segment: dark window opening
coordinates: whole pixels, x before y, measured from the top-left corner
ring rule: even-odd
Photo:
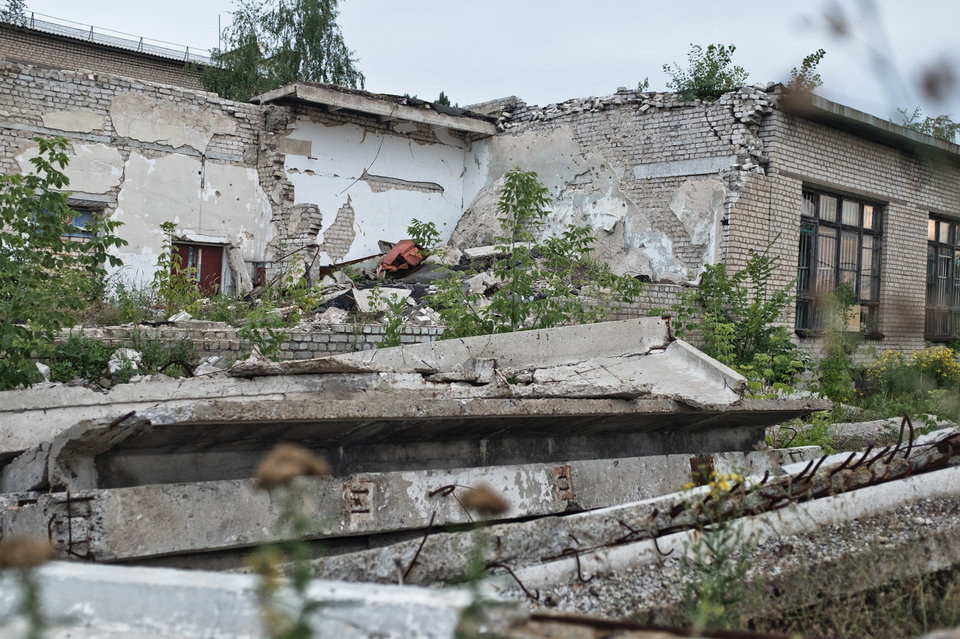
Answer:
[[[882,206],[852,198],[809,190],[804,190],[799,245],[796,318],[795,326],[798,331],[817,331],[823,329],[822,320],[818,312],[818,300],[833,292],[842,284],[847,284],[854,292],[860,311],[847,328],[852,331],[865,330],[868,334],[876,333],[879,298]]]
[[[960,324],[960,236],[960,224],[941,218],[931,217],[928,221],[927,278],[925,325],[925,338],[934,341],[951,341],[957,337]]]

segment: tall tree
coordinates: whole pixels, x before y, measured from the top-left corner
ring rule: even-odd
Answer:
[[[243,100],[297,80],[327,83],[350,87],[363,87],[364,75],[359,71],[354,53],[346,47],[337,19],[337,0],[236,0],[237,8],[232,13],[234,22],[222,32],[224,49],[213,51],[211,58],[214,64],[205,68],[202,78],[206,87],[224,97]]]
[[[0,20],[6,22],[23,26],[27,24],[26,7],[25,0],[6,0],[6,9],[0,10]]]

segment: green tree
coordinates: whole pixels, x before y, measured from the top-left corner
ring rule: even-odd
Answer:
[[[929,135],[948,142],[955,142],[957,134],[960,130],[960,123],[954,122],[948,115],[941,115],[936,117],[924,116],[920,107],[916,107],[911,113],[902,108],[898,109],[898,124],[917,132]]]
[[[816,72],[816,68],[826,54],[825,50],[821,48],[814,52],[804,57],[799,69],[795,67],[791,70],[791,76],[786,88],[791,91],[809,93],[823,84],[820,75]]]
[[[732,66],[732,56],[737,48],[732,44],[728,46],[711,44],[704,50],[701,45],[692,44],[688,57],[689,67],[683,70],[675,63],[671,65],[663,64],[663,71],[672,78],[667,82],[667,87],[677,93],[681,99],[687,100],[696,98],[710,100],[715,99],[724,93],[741,86],[747,81],[748,74],[741,66]]]
[[[121,260],[108,252],[127,243],[113,234],[120,222],[97,218],[86,229],[90,237],[76,238],[72,224],[76,213],[68,207],[68,193],[59,190],[68,185],[68,179],[61,171],[67,164],[66,139],[57,137],[50,139],[34,138],[39,147],[38,155],[30,160],[34,168],[31,174],[0,175],[0,389],[9,389],[36,382],[39,376],[32,357],[45,355],[52,351],[55,333],[73,322],[70,311],[80,310],[102,295],[106,264],[119,267]]]
[[[447,106],[451,106],[451,102],[448,96],[442,91],[441,91],[438,97],[435,101],[436,104]]]
[[[298,80],[333,84],[350,87],[363,87],[364,77],[357,67],[357,60],[346,46],[337,20],[337,0],[237,0],[237,9],[232,12],[234,22],[222,32],[224,50],[213,50],[211,57],[213,64],[203,69],[202,80],[206,88],[230,99],[243,100]]]
[[[7,0],[5,9],[0,10],[0,21],[23,26],[27,25],[26,5],[24,0]]]

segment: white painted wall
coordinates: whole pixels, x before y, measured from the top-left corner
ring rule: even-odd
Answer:
[[[120,280],[143,284],[151,280],[163,240],[160,224],[169,221],[177,223],[178,232],[207,241],[239,246],[245,261],[260,261],[273,234],[270,203],[260,185],[256,169],[206,162],[203,168],[203,184],[201,188],[201,158],[175,153],[151,159],[133,151],[124,167],[124,175],[114,219],[123,222],[120,233],[129,243],[119,252],[124,264],[116,273]]]
[[[463,211],[463,177],[467,160],[473,156],[469,146],[441,129],[434,132],[442,143],[421,143],[402,136],[410,125],[396,124],[397,134],[384,134],[352,124],[325,125],[302,118],[295,123],[289,139],[310,142],[309,156],[287,153],[285,164],[287,178],[295,187],[295,203],[312,203],[318,206],[324,219],[319,240],[322,246],[323,235],[334,223],[337,213],[347,202],[348,196],[355,215],[354,230],[356,235],[348,252],[338,261],[346,261],[379,253],[378,240],[396,241],[408,237],[407,228],[413,218],[436,223],[444,241],[448,238]],[[365,172],[370,175],[438,186],[443,192],[425,192],[398,185],[374,190],[368,182],[361,180]],[[330,255],[321,255],[323,262],[330,263]]]

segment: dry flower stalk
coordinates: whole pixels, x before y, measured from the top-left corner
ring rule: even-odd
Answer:
[[[293,444],[282,443],[277,445],[256,469],[256,479],[258,487],[267,490],[290,483],[294,478],[301,476],[312,476],[323,477],[331,475],[331,470],[326,461],[304,448]]]
[[[475,511],[483,515],[497,515],[505,513],[510,507],[509,502],[489,485],[490,484],[482,483],[464,492],[459,498],[462,505],[466,509]]]
[[[0,570],[11,569],[26,571],[58,557],[56,549],[46,540],[22,537],[15,537],[0,541]]]

